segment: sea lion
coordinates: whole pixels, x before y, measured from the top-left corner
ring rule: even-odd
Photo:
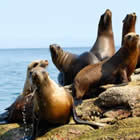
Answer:
[[[86,52],[81,54],[81,55],[78,56],[78,55],[67,52],[63,50],[60,46],[56,44],[52,44],[51,46],[50,44],[50,50],[52,58],[52,60],[53,62],[61,73],[60,74],[62,78],[61,79],[61,80],[63,84],[61,85],[68,85],[72,83],[75,76],[81,69],[89,64],[91,64],[99,62],[98,58],[90,52]],[[58,81],[60,81],[59,79]]]
[[[97,38],[96,41],[93,46],[90,50],[90,52],[91,52],[96,55],[99,60],[102,61],[113,56],[115,53],[114,37],[113,33],[112,22],[112,13],[108,8],[103,15],[101,15],[99,23],[98,28]]]
[[[107,9],[103,15],[101,15],[100,21],[98,27],[98,32],[96,41],[90,51],[85,52],[80,55],[73,54],[69,52],[64,51],[59,45],[55,44],[50,45],[50,49],[52,60],[55,65],[57,68],[61,73],[59,74],[58,81],[59,81],[61,85],[68,85],[72,83],[76,75],[81,69],[90,64],[95,64],[108,58],[109,58],[114,55],[115,51],[114,42],[114,38],[112,28],[112,15],[111,11]]]
[[[123,21],[122,37],[122,46],[123,44],[123,40],[125,35],[130,32],[134,32],[135,33],[136,32],[135,29],[136,22],[137,18],[136,13],[130,13],[132,14],[127,14]],[[137,63],[136,68],[139,68],[140,66],[140,47],[139,50],[139,54]]]
[[[125,35],[131,32],[134,32],[135,34],[135,30],[136,20],[137,18],[136,13],[130,13],[132,14],[127,14],[123,21],[122,35],[122,41],[121,45],[123,46],[124,38]]]
[[[139,51],[139,47],[140,37],[135,33],[128,33],[124,38],[124,40],[123,47],[120,48],[114,56],[113,56],[108,60],[95,64],[89,65],[82,69],[76,76],[74,80],[73,89],[75,92],[75,97],[76,99],[80,99],[87,96],[90,93],[91,89],[94,89],[100,86],[100,85],[111,84],[117,84],[126,83],[129,81],[128,77],[134,72],[137,61]],[[127,70],[128,66],[130,68],[131,65],[131,69]]]
[[[30,140],[34,140],[37,134],[40,121],[42,121],[47,124],[60,124],[60,125],[68,123],[69,120],[72,112],[73,112],[74,119],[77,123],[88,124],[96,128],[102,126],[104,126],[104,124],[100,123],[84,121],[79,119],[76,114],[73,101],[73,97],[65,90],[65,88],[60,86],[51,79],[48,74],[44,69],[40,68],[36,68],[32,70],[32,82],[35,87],[36,87],[34,96],[33,105],[34,103],[33,112],[33,117],[34,121],[33,126],[33,132],[31,137],[29,137]]]
[[[33,106],[32,102],[33,98],[33,94],[32,96],[33,90],[32,83],[30,81],[30,73],[32,69],[36,67],[40,67],[45,69],[48,64],[48,61],[46,60],[37,60],[32,62],[28,65],[27,72],[26,80],[24,86],[23,91],[17,98],[11,106],[4,110],[8,110],[6,112],[0,115],[0,121],[5,121],[5,123],[22,122],[23,122],[23,115],[22,113],[24,112],[26,116],[25,115],[26,119],[27,122],[31,122],[32,120],[32,112]],[[24,107],[28,108],[28,109],[24,111]]]

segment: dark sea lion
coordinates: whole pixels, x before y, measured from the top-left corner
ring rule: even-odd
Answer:
[[[128,77],[134,72],[137,61],[139,51],[139,47],[140,37],[135,33],[128,33],[124,38],[124,40],[123,47],[120,48],[117,53],[108,60],[95,64],[89,65],[82,69],[76,76],[74,80],[74,84],[73,85],[75,93],[75,97],[76,99],[80,99],[87,96],[88,93],[90,93],[91,89],[94,89],[100,86],[100,85],[111,84],[117,84],[126,83],[129,81]],[[128,72],[128,68],[129,66],[129,70]]]
[[[111,57],[115,52],[114,42],[114,38],[112,28],[112,15],[111,11],[107,9],[103,15],[101,15],[100,21],[98,27],[98,32],[96,41],[90,51],[82,53],[81,55],[78,55],[67,52],[62,49],[59,45],[55,44],[50,45],[50,49],[52,60],[55,65],[61,73],[59,74],[58,81],[59,81],[61,85],[68,85],[72,83],[76,75],[81,69],[90,64],[95,64],[106,59]]]
[[[33,68],[37,67],[41,67],[45,69],[48,64],[48,61],[46,60],[37,60],[35,61],[34,61],[30,64],[28,65],[27,72],[26,80],[24,86],[23,92],[19,95],[12,105],[5,110],[7,110],[4,114],[0,115],[0,121],[6,121],[6,123],[24,122],[23,121],[23,114],[22,114],[24,110],[24,106],[25,107],[28,109],[24,111],[26,119],[27,122],[31,122],[32,120],[32,112],[33,106],[32,102],[33,98],[33,92],[32,83],[30,81],[30,73]]]
[[[132,32],[136,33],[135,32],[136,19],[137,19],[136,13],[130,13],[132,14],[127,14],[123,21],[122,35],[122,41],[121,45],[123,46],[124,36],[129,33]]]
[[[32,72],[32,82],[35,87],[36,87],[34,96],[33,105],[34,103],[33,112],[33,117],[34,121],[33,126],[33,131],[32,136],[28,139],[33,140],[34,140],[37,135],[38,129],[38,127],[41,121],[42,121],[48,125],[48,123],[51,124],[60,124],[60,125],[68,123],[69,120],[72,112],[73,112],[74,119],[77,123],[88,124],[92,126],[98,128],[96,127],[104,126],[104,124],[100,123],[84,121],[79,119],[76,114],[75,109],[73,102],[73,97],[66,91],[64,87],[61,87],[50,78],[48,74],[44,69],[40,68],[34,68]]]

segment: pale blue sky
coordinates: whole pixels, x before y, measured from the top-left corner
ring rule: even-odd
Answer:
[[[1,0],[0,3],[0,48],[25,48],[29,47],[36,48],[45,47],[45,48],[49,46],[49,44],[55,43],[59,44],[63,47],[88,47],[92,46],[95,41],[97,34],[97,29],[100,16],[108,7],[112,11],[113,17],[113,28],[115,40],[115,45],[120,45],[121,39],[122,25],[122,21],[128,13],[136,12],[137,16],[138,16],[137,20],[136,29],[137,33],[140,33],[140,8],[138,0],[129,1],[127,0],[67,0]]]

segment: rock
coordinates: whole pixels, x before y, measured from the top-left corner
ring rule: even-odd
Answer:
[[[95,130],[89,131],[89,132],[74,139],[75,140],[139,140],[140,138],[140,127],[139,122],[140,124],[140,118],[138,117],[132,117],[134,118],[129,118],[117,121],[114,125],[107,126],[107,127]]]
[[[131,76],[131,80],[134,81],[140,81],[140,72],[139,74],[137,70],[136,72],[138,74],[132,74]]]
[[[136,85],[134,85],[130,83],[129,85],[117,87],[108,88],[107,90],[100,94],[96,101],[95,101],[98,106],[102,107],[106,107],[109,108],[107,107],[121,106],[125,106],[132,109],[132,108],[136,107],[134,106],[140,102],[140,86]]]
[[[140,74],[140,68],[136,68],[138,69],[135,69],[134,74]]]
[[[51,130],[44,135],[40,137],[37,137],[36,140],[78,140],[125,140],[134,139],[132,140],[140,139],[140,124],[139,126],[140,121],[140,117],[133,117],[129,118],[117,121],[115,124],[98,129],[94,129],[87,125],[73,125],[71,124],[58,127]],[[24,133],[24,129],[22,125],[21,127],[17,124],[10,124],[6,125],[0,125],[0,140],[18,140],[23,137]]]

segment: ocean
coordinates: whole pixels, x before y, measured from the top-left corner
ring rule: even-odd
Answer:
[[[48,64],[47,70],[51,78],[57,82],[57,76],[59,72],[53,63],[51,59],[49,48],[37,48],[27,49],[23,49],[19,48],[21,49],[0,49],[0,113],[3,113],[5,108],[6,108],[11,105],[20,93],[22,93],[23,88],[26,77],[27,66],[33,61],[42,59],[50,61],[49,62],[49,66]],[[66,51],[77,54],[81,54],[81,53],[89,50],[91,48],[87,47],[73,47],[71,48],[62,48]],[[118,50],[118,47],[115,49]]]
[[[26,77],[26,73],[28,64],[35,60],[39,60],[42,59],[47,60],[49,61],[49,65],[47,68],[47,70],[51,78],[57,82],[57,76],[59,72],[53,63],[51,59],[49,48],[34,48],[30,49],[0,49],[0,113],[4,112],[4,109],[11,105],[17,97],[22,91],[24,86],[24,84]],[[85,51],[87,51],[91,48],[85,47],[76,48],[78,47],[73,47],[71,48],[63,48],[64,50],[77,54],[79,54]]]

